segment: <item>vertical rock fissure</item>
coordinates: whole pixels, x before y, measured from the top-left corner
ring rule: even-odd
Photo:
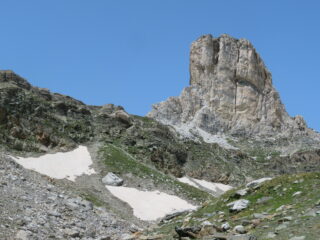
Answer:
[[[234,107],[234,115],[236,115],[237,111],[237,87],[238,83],[237,74],[237,67],[239,63],[240,57],[240,44],[238,40],[237,41],[237,46],[238,44],[237,51],[237,57],[235,69],[234,73],[235,83],[235,92]]]
[[[237,86],[238,82],[236,78],[235,83],[235,92],[234,107],[234,113],[236,116],[237,108]]]

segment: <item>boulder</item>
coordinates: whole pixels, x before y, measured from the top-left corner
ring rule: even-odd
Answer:
[[[178,234],[180,238],[183,237],[196,238],[198,233],[201,231],[201,227],[197,226],[189,227],[181,228],[183,227],[177,227],[176,225],[175,230],[177,234]]]
[[[269,177],[265,177],[265,178],[258,179],[250,182],[246,185],[246,187],[255,189],[261,186],[264,182],[272,180],[273,179]]]
[[[251,216],[253,216],[253,218],[258,219],[262,219],[266,218],[267,215],[260,213],[255,213]]]
[[[241,189],[237,191],[236,190],[235,196],[238,197],[242,197],[248,194],[248,190],[246,187],[245,189]]]
[[[259,198],[257,201],[258,204],[262,204],[271,200],[272,199],[274,198],[272,197],[261,197],[263,198]]]
[[[297,236],[290,238],[290,240],[304,240],[307,238],[304,236]]]
[[[246,231],[244,227],[245,226],[240,225],[236,225],[238,226],[235,226],[233,230],[237,233],[242,234],[246,233]]]
[[[131,125],[131,119],[129,114],[123,110],[119,110],[115,111],[112,115],[111,113],[111,116],[116,118],[120,120],[122,122],[126,124]]]
[[[302,192],[300,191],[298,191],[294,193],[293,194],[292,196],[294,197],[302,194]]]
[[[27,240],[31,238],[29,238],[29,234],[28,232],[23,230],[19,230],[16,235],[15,238],[15,239],[20,240]]]
[[[103,179],[102,177],[102,182],[105,184],[113,186],[121,186],[123,183],[124,182],[122,178],[119,177],[115,174],[111,172],[109,172]]]
[[[257,240],[257,237],[256,237],[252,235],[236,235],[232,236],[228,239],[231,240]]]
[[[250,202],[250,201],[245,199],[241,199],[236,201],[235,201],[228,204],[226,205],[231,208],[229,209],[231,212],[244,210],[245,209],[247,208]]]
[[[269,232],[266,236],[266,239],[273,239],[277,237],[277,233],[273,232]]]
[[[223,224],[222,223],[221,227],[223,231],[227,231],[231,228],[229,223],[227,222]]]
[[[161,218],[161,222],[165,222],[170,220],[174,218],[184,214],[190,211],[186,210],[184,211],[180,211],[168,214],[162,219]]]
[[[288,226],[289,225],[288,222],[285,222],[281,224],[276,227],[275,230],[278,231],[286,229]]]
[[[79,230],[75,229],[70,228],[72,229],[66,228],[68,229],[64,229],[64,232],[63,230],[65,236],[67,237],[76,238],[80,237],[80,233]]]

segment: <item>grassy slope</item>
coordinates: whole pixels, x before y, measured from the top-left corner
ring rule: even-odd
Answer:
[[[130,173],[135,176],[146,181],[152,181],[155,186],[164,186],[168,187],[178,195],[183,196],[188,199],[193,200],[197,202],[203,202],[209,199],[212,199],[211,195],[198,189],[178,181],[176,179],[154,169],[147,165],[140,162],[135,159],[129,154],[120,148],[116,146],[111,144],[106,144],[101,150],[103,161],[108,171],[115,172],[121,175]]]
[[[306,173],[308,174],[288,175],[278,177],[264,184],[258,190],[253,190],[242,198],[250,201],[250,205],[247,209],[237,213],[230,213],[227,204],[237,199],[235,196],[236,189],[228,192],[216,200],[210,201],[205,204],[197,211],[187,218],[182,216],[168,223],[162,225],[156,232],[170,235],[174,234],[174,226],[181,226],[184,221],[184,226],[191,226],[198,225],[203,221],[207,220],[219,226],[226,221],[233,227],[240,224],[245,220],[250,222],[254,220],[257,224],[256,228],[250,223],[246,228],[248,232],[255,235],[260,239],[267,239],[266,237],[269,232],[277,232],[276,240],[286,240],[294,236],[305,236],[309,240],[316,240],[320,234],[320,213],[316,216],[305,216],[311,211],[320,211],[320,173]],[[292,220],[287,222],[288,226],[281,230],[275,229],[283,222],[284,217],[292,217]],[[253,214],[256,213],[265,213],[265,218],[257,221]],[[264,203],[256,202],[263,197],[272,197],[272,199]],[[303,192],[299,195],[295,196],[292,195],[299,191]],[[276,211],[280,206],[286,206],[281,210]]]

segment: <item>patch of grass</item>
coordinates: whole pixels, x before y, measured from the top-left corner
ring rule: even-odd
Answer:
[[[281,154],[282,153],[278,151],[274,151],[269,154],[271,157],[279,157]]]
[[[143,178],[152,176],[152,177],[160,182],[164,180],[162,175],[149,167],[137,161],[131,156],[120,148],[114,145],[110,144],[107,144],[103,149],[104,158],[104,162],[107,167],[110,171],[116,172],[121,174],[130,172],[136,176]]]
[[[104,206],[106,204],[98,198],[93,194],[86,192],[88,193],[84,193],[80,194],[82,198],[83,198],[88,201],[93,202],[91,203],[98,207]]]
[[[269,151],[268,149],[260,148],[253,148],[248,151],[248,153],[251,157],[255,158],[256,161],[260,163],[262,163],[270,161],[270,159],[275,158],[280,156],[282,154],[278,151]]]
[[[151,118],[143,116],[133,115],[132,114],[133,118],[137,119],[141,121],[145,124],[149,125],[154,124],[158,123],[157,122]]]
[[[203,202],[213,197],[209,194],[196,188],[180,182],[176,180],[176,179],[158,171],[136,160],[130,155],[122,149],[116,146],[111,144],[107,144],[100,150],[103,155],[103,159],[104,163],[109,171],[114,172],[120,174],[130,173],[140,178],[145,179],[151,180],[156,185],[163,185],[168,186],[178,195],[182,195],[190,199],[194,200],[198,202]]]

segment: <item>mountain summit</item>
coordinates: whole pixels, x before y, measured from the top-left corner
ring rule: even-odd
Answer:
[[[196,129],[212,134],[227,133],[236,136],[245,136],[256,135],[263,136],[307,135],[314,132],[309,130],[302,116],[290,117],[281,101],[278,93],[272,85],[272,77],[259,55],[251,43],[244,39],[236,39],[224,34],[217,38],[212,37],[212,35],[204,35],[192,43],[190,54],[190,86],[184,89],[179,97],[171,97],[165,101],[154,105],[148,116],[168,125],[172,125],[181,133],[185,134]]]

